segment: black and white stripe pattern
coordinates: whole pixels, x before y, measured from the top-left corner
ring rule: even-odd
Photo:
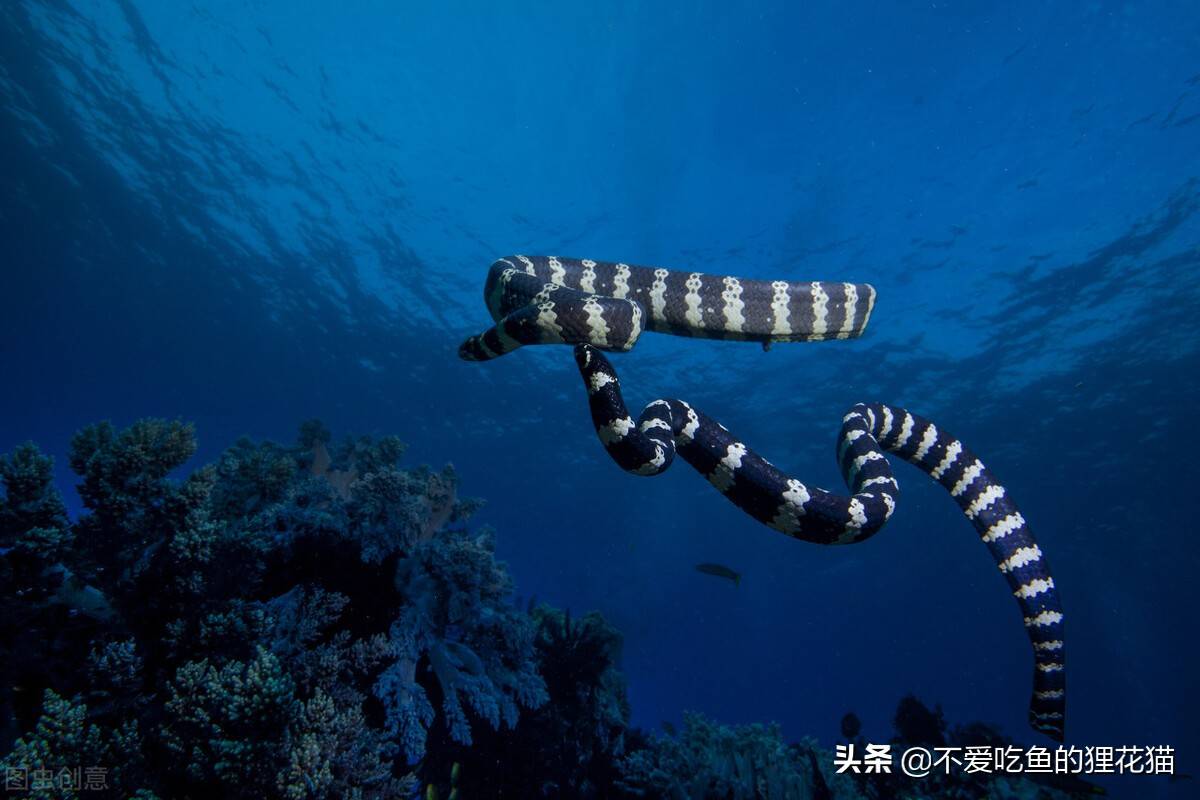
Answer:
[[[623,351],[631,349],[644,327],[650,331],[697,337],[759,341],[766,347],[775,342],[856,338],[864,331],[874,304],[875,289],[863,283],[760,281],[569,258],[513,256],[497,260],[489,270],[484,295],[495,325],[483,334],[469,338],[460,346],[459,355],[466,360],[488,360],[529,344],[587,343],[604,350]]]
[[[958,440],[928,420],[899,408],[876,403],[855,405],[844,417],[837,452],[840,468],[852,495],[839,495],[808,486],[775,468],[714,421],[680,400],[657,400],[647,405],[636,421],[628,414],[613,367],[597,348],[582,344],[575,347],[576,361],[587,389],[593,424],[608,454],[624,469],[640,475],[656,475],[669,467],[677,453],[742,510],[760,522],[799,539],[820,544],[849,544],[863,541],[879,530],[894,512],[899,490],[884,454],[885,449],[917,466],[948,490],[985,542],[1017,600],[1034,652],[1035,669],[1029,719],[1033,727],[1061,742],[1065,723],[1065,661],[1063,612],[1044,556],[1018,509],[979,459]]]
[[[680,400],[654,400],[634,422],[625,407],[616,374],[600,350],[628,351],[643,330],[697,337],[773,342],[845,339],[862,335],[875,301],[875,289],[862,283],[758,281],[567,258],[512,256],[493,263],[485,287],[485,300],[496,325],[460,345],[459,356],[468,360],[489,360],[528,344],[574,343],[577,363],[588,390],[593,423],[606,450],[623,469],[642,475],[656,475],[669,467],[677,452],[741,509],[769,527],[820,545],[863,542],[881,528],[895,510],[899,490],[883,451],[888,451],[918,466],[947,489],[986,543],[1018,602],[1034,650],[1035,668],[1030,723],[1061,742],[1065,723],[1065,658],[1062,609],[1043,554],[1004,488],[963,444],[925,419],[904,410],[880,404],[857,405],[844,416],[837,456],[851,496],[833,494],[792,479],[756,454],[717,423]]]

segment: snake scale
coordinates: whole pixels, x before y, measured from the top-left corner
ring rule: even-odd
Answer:
[[[985,542],[1018,603],[1034,654],[1034,679],[1028,720],[1034,728],[1062,742],[1065,728],[1065,656],[1063,611],[1048,565],[1027,524],[1002,485],[964,444],[929,420],[898,407],[875,403],[855,405],[844,415],[836,455],[850,495],[840,495],[809,486],[777,469],[709,417],[679,399],[654,400],[634,420],[625,406],[616,372],[601,351],[629,351],[643,330],[695,337],[757,341],[765,348],[776,342],[845,339],[863,334],[875,301],[875,290],[867,284],[749,280],[581,259],[515,256],[497,260],[490,269],[483,294],[496,325],[460,345],[459,357],[474,361],[496,358],[526,344],[572,344],[587,393],[593,424],[606,451],[622,469],[641,475],[657,475],[669,467],[677,453],[741,510],[765,525],[804,541],[827,545],[861,543],[880,529],[895,511],[899,491],[884,450],[917,466],[948,491]]]

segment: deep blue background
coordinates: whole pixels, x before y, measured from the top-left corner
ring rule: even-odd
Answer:
[[[457,360],[457,342],[489,324],[480,289],[490,260],[510,252],[552,253],[758,277],[872,282],[880,299],[862,340],[772,348],[649,336],[617,363],[631,403],[677,395],[708,411],[774,462],[817,485],[839,487],[832,446],[842,412],[859,399],[899,403],[930,416],[976,448],[1019,501],[1052,564],[1069,618],[1069,741],[1080,744],[1171,744],[1183,769],[1196,770],[1198,691],[1196,414],[1200,392],[1200,18],[1193,3],[678,4],[450,4],[11,0],[0,10],[0,451],[32,438],[57,456],[64,487],[68,437],[85,422],[156,415],[196,421],[206,461],[241,434],[290,440],[300,419],[320,415],[337,431],[400,433],[414,460],[457,465],[465,494],[480,496],[522,593],[579,611],[597,607],[623,630],[635,722],[652,726],[696,708],[726,722],[781,720],[786,735],[834,738],[841,713],[854,708],[879,739],[902,692],[942,703],[950,720],[988,719],[1032,743],[1025,721],[1031,658],[1015,606],[984,549],[941,489],[902,465],[900,509],[884,533],[858,548],[809,547],[755,525],[684,466],[652,481],[620,473],[597,444],[568,350],[527,350],[482,366]],[[721,561],[745,573],[740,589],[692,571],[696,561]]]

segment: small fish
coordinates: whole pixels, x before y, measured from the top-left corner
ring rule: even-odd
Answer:
[[[728,567],[720,564],[709,563],[696,564],[695,568],[698,572],[730,580],[737,586],[740,585],[741,574]]]

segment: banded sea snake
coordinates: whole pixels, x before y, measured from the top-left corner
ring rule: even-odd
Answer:
[[[601,350],[628,351],[643,330],[696,337],[758,341],[766,348],[775,342],[844,339],[862,335],[874,304],[875,290],[867,284],[746,280],[583,259],[515,256],[497,260],[489,270],[484,295],[495,326],[459,346],[463,360],[489,360],[531,344],[574,344],[577,365],[587,390],[593,425],[607,452],[621,468],[639,475],[657,475],[669,467],[677,453],[741,510],[775,530],[817,544],[849,544],[864,541],[880,529],[894,512],[899,489],[883,452],[887,451],[916,465],[947,490],[983,539],[1017,600],[1034,653],[1034,679],[1028,719],[1034,728],[1062,742],[1065,725],[1065,656],[1063,612],[1046,560],[1021,513],[981,461],[957,439],[927,419],[897,407],[876,403],[854,405],[843,418],[836,456],[851,496],[833,494],[791,478],[736,439],[727,429],[681,400],[656,400],[646,406],[635,422],[624,404],[617,375]]]

